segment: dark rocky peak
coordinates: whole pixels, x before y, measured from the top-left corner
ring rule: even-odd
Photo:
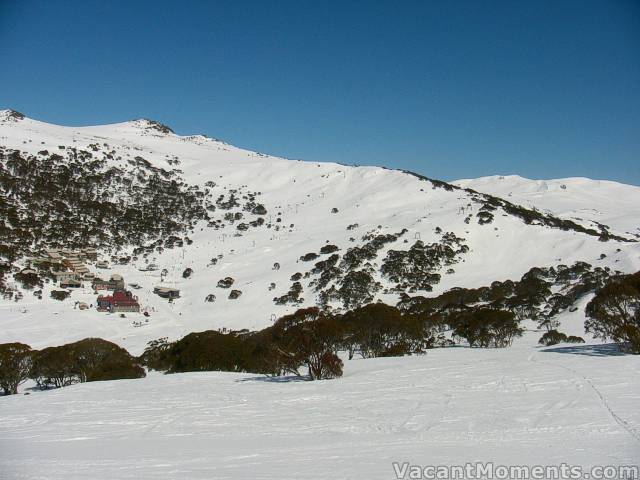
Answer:
[[[24,119],[25,115],[20,112],[10,109],[5,110],[0,110],[0,122],[16,122]]]

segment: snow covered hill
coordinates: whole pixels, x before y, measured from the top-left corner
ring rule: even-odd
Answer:
[[[150,119],[94,127],[64,127],[38,122],[14,111],[0,111],[0,343],[19,341],[38,349],[98,336],[140,354],[150,340],[212,329],[260,329],[301,307],[319,304],[338,313],[377,300],[417,309],[453,287],[490,287],[465,292],[466,303],[503,300],[521,287],[530,298],[543,292],[539,308],[567,334],[585,337],[586,344],[537,345],[541,333],[525,307],[518,310],[525,333],[508,348],[436,348],[417,356],[344,360],[344,377],[309,383],[296,378],[215,372],[163,375],[151,371],[145,379],[82,383],[46,392],[24,383],[19,393],[0,399],[0,479],[237,478],[398,478],[392,462],[424,466],[492,462],[497,465],[579,466],[586,472],[594,465],[637,465],[640,457],[640,372],[637,359],[584,333],[584,310],[597,285],[613,273],[640,271],[640,187],[581,179],[534,181],[513,177],[492,177],[449,184],[404,171],[289,160],[247,151],[204,136],[182,136]],[[141,304],[142,312],[110,313],[95,310],[97,294],[85,278],[79,288],[63,285],[61,275],[80,273],[124,282]],[[68,272],[53,266],[60,251],[84,249],[82,262],[71,252],[64,253]],[[180,297],[169,301],[153,292],[157,286],[180,289]],[[457,289],[441,300],[457,309]]]
[[[92,336],[114,341],[138,355],[148,341],[161,337],[178,338],[192,331],[223,328],[262,328],[283,314],[322,302],[335,309],[379,299],[394,305],[403,293],[427,295],[441,293],[453,287],[480,287],[497,280],[518,279],[533,266],[571,265],[578,260],[624,272],[640,270],[640,245],[638,241],[637,188],[603,181],[594,196],[574,183],[536,206],[563,217],[588,209],[599,211],[574,223],[519,207],[506,201],[397,170],[289,160],[243,150],[205,136],[177,136],[166,126],[147,120],[92,127],[63,127],[40,122],[8,110],[0,112],[0,149],[6,181],[1,194],[9,207],[5,210],[6,238],[31,238],[6,246],[4,255],[10,266],[4,281],[9,292],[0,303],[0,342],[21,341],[38,348]],[[98,277],[121,274],[150,316],[134,313],[121,315],[77,309],[78,301],[94,306],[97,298],[88,281],[62,302],[49,297],[59,286],[46,281],[37,297],[14,278],[45,246],[79,246],[96,248],[109,267],[101,270],[94,261],[86,265]],[[419,266],[433,279],[429,285],[408,285],[408,265],[392,265],[389,250],[403,253],[415,247],[437,257],[433,264]],[[46,175],[64,178],[69,190],[59,184],[52,186],[50,196],[33,203],[33,193]],[[157,285],[179,288],[181,297],[171,303],[153,293]],[[241,292],[235,300],[218,282],[227,277],[233,278],[232,289]],[[509,186],[502,193],[513,202],[528,195]],[[99,206],[109,201],[112,214],[101,216]],[[468,183],[480,191],[496,182]],[[29,228],[46,228],[40,236],[29,237]],[[560,193],[580,191],[565,204]],[[628,193],[616,204],[622,190]],[[364,289],[362,298],[351,298]]]
[[[561,217],[581,222],[593,221],[608,225],[613,231],[623,234],[640,235],[640,187],[602,180],[594,180],[587,178],[570,178],[547,180],[531,180],[515,175],[508,176],[492,176],[454,181],[455,185],[504,198],[530,208],[535,207]]]

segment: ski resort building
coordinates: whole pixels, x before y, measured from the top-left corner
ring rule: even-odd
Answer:
[[[58,251],[54,249],[45,249],[44,252],[44,256],[49,260],[53,262],[60,262],[62,259],[62,257]]]
[[[122,276],[118,274],[113,274],[108,281],[102,279],[98,277],[95,277],[92,282],[92,287],[94,291],[107,290],[111,291],[124,290],[125,286],[124,280]]]
[[[79,280],[75,279],[67,279],[69,280],[64,280],[59,283],[60,288],[80,288],[83,286],[81,282]]]
[[[94,248],[87,248],[83,250],[83,251],[87,259],[87,260],[96,261],[97,259],[97,250]]]
[[[124,280],[122,276],[118,274],[114,274],[110,276],[109,285],[109,290],[124,290],[125,286],[125,284]]]
[[[137,296],[134,296],[129,290],[118,290],[113,292],[113,295],[105,296],[100,295],[97,299],[97,307],[98,311],[107,311],[112,313],[125,312],[140,312],[140,307]]]
[[[92,281],[92,287],[94,291],[109,290],[109,282],[98,277],[95,277]]]
[[[76,280],[78,280],[78,276],[76,272],[70,271],[54,271],[52,273],[57,282],[60,283],[67,281]]]
[[[76,272],[81,275],[89,272],[88,268],[84,265],[80,257],[76,256],[69,256],[62,261],[63,264],[72,270]]]
[[[173,299],[180,297],[180,290],[178,289],[168,287],[156,286],[154,289],[154,293],[163,298]]]

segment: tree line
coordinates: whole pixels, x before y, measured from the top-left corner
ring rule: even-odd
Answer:
[[[57,388],[79,383],[106,380],[141,378],[145,376],[145,371],[138,360],[121,347],[111,342],[97,338],[87,338],[82,340],[60,346],[48,347],[38,351],[25,344],[19,343],[0,344],[0,387],[6,395],[17,393],[18,386],[28,379],[33,379],[39,388]]]
[[[60,346],[36,350],[22,343],[0,344],[0,388],[7,394],[16,394],[20,384],[30,378],[41,388],[58,388],[81,382],[145,377],[145,368],[170,373],[197,371],[223,371],[256,373],[272,376],[293,375],[314,380],[342,377],[344,364],[338,353],[344,351],[347,358],[368,358],[422,354],[431,348],[451,346],[464,340],[471,348],[505,348],[525,332],[517,309],[505,309],[503,300],[475,303],[479,296],[501,297],[496,292],[516,290],[527,300],[527,308],[539,302],[536,292],[547,289],[537,275],[529,274],[521,285],[493,283],[490,289],[456,289],[430,299],[400,301],[399,307],[376,302],[338,315],[316,307],[304,308],[276,320],[271,326],[259,331],[242,330],[225,333],[218,331],[193,332],[174,342],[161,339],[150,342],[141,357],[134,357],[121,347],[102,339],[90,338]],[[623,350],[640,354],[640,272],[630,275],[619,275],[609,278],[596,292],[586,308],[585,329],[597,338],[618,342]],[[546,345],[562,342],[583,342],[580,337],[569,337],[552,328],[548,328],[539,343]]]
[[[171,373],[193,371],[209,371],[213,370],[258,373],[271,376],[294,375],[314,380],[334,378],[342,376],[343,362],[337,353],[345,352],[350,360],[355,357],[368,358],[422,354],[432,348],[452,345],[465,340],[471,347],[506,347],[524,331],[514,314],[503,310],[479,307],[445,316],[439,313],[420,314],[404,313],[396,307],[380,303],[374,303],[339,314],[334,314],[316,307],[304,308],[276,320],[272,326],[256,332],[244,330],[227,332],[211,331],[192,333],[175,342],[160,339],[149,343],[140,361],[150,369]],[[453,341],[444,334],[447,330],[453,333]]]

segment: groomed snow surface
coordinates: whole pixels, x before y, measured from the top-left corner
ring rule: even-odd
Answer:
[[[576,465],[586,470],[598,465],[638,465],[640,458],[640,365],[638,357],[620,354],[614,346],[593,342],[583,345],[536,346],[540,333],[530,330],[509,349],[472,349],[464,347],[431,350],[423,356],[345,361],[345,374],[341,379],[311,382],[292,379],[270,379],[259,375],[211,372],[167,375],[152,372],[146,379],[91,383],[0,399],[0,478],[7,479],[319,479],[396,479],[392,462],[407,462],[418,465],[454,465],[488,461],[498,465]],[[572,334],[581,333],[581,312],[564,314],[561,329]]]

